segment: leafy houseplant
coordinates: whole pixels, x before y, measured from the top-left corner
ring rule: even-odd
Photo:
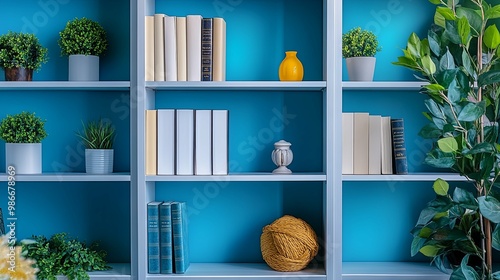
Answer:
[[[48,135],[44,127],[45,121],[35,115],[36,113],[22,112],[15,115],[7,115],[0,123],[0,138],[5,141],[6,159],[6,170],[8,170],[9,166],[14,167],[17,174],[39,174],[42,170],[42,146],[41,141]]]
[[[59,275],[65,275],[69,280],[76,279],[81,280],[90,278],[87,272],[92,271],[106,270],[110,268],[105,262],[106,252],[98,249],[98,243],[93,243],[89,246],[75,239],[70,239],[66,233],[59,233],[54,235],[49,239],[43,236],[33,236],[33,241],[22,242],[23,249],[27,251],[26,257],[36,260],[36,265],[39,270],[37,275],[38,279],[55,279]]]
[[[342,56],[346,59],[346,63],[348,71],[349,79],[353,81],[369,81],[373,80],[373,75],[376,61],[375,54],[381,50],[378,40],[375,34],[368,30],[364,30],[359,27],[355,27],[342,35]]]
[[[102,26],[97,22],[84,17],[82,18],[76,18],[68,22],[63,30],[59,33],[60,37],[58,43],[61,49],[61,54],[69,57],[69,80],[99,80],[99,56],[105,53],[108,43],[106,36],[106,32]]]
[[[499,187],[500,165],[499,127],[500,115],[500,71],[498,67],[500,51],[500,34],[495,24],[491,20],[500,17],[500,5],[492,6],[485,1],[471,0],[462,6],[456,1],[429,0],[437,6],[433,24],[430,28],[426,38],[421,39],[414,33],[409,37],[406,48],[395,64],[415,71],[420,79],[427,82],[420,90],[429,97],[425,102],[428,112],[423,113],[430,122],[420,130],[420,136],[434,140],[434,146],[424,161],[434,167],[451,169],[465,177],[470,184],[470,188],[455,187],[451,192],[448,182],[438,178],[433,185],[436,197],[422,210],[415,227],[412,231],[413,237],[411,248],[412,256],[419,252],[431,258],[433,263],[441,270],[451,272],[450,279],[500,279],[500,272],[492,272],[492,250],[500,250],[500,191]]]
[[[81,139],[85,147],[86,169],[87,173],[96,173],[100,174],[107,173],[111,173],[113,168],[113,146],[115,135],[115,130],[111,123],[105,121],[101,119],[97,121],[90,121],[86,124],[83,124],[83,132],[77,132],[77,136]]]
[[[32,76],[33,70],[38,70],[43,63],[47,62],[47,49],[42,46],[38,39],[34,34],[20,33],[9,31],[9,32],[0,36],[0,67],[5,70],[5,80],[32,80]],[[23,73],[27,75],[22,76]]]

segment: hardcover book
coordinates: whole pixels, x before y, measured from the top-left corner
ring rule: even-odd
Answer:
[[[153,202],[149,202],[147,206],[147,217],[148,227],[147,231],[148,243],[148,273],[153,274],[160,274],[160,240],[159,233],[160,235],[159,222],[159,205],[163,202],[155,201]]]
[[[177,81],[187,81],[187,44],[186,17],[176,17],[176,39],[177,61]]]
[[[187,15],[186,18],[187,44],[187,81],[201,81],[201,27],[202,19],[201,15]]]
[[[145,156],[146,166],[145,171],[146,175],[157,175],[157,110],[146,110],[146,114],[145,118],[146,122],[145,130],[146,128],[145,141]]]
[[[155,20],[154,21],[154,16],[146,16],[145,19],[145,81],[155,81],[155,58],[154,54],[155,50],[154,46],[155,34],[154,24]]]
[[[353,113],[342,113],[342,174],[353,174],[353,135],[354,117]]]
[[[212,115],[212,175],[228,175],[228,138],[229,114],[228,110],[213,110]]]
[[[176,16],[164,16],[164,53],[165,75],[165,81],[177,81],[177,54],[176,31]]]
[[[212,56],[213,60],[212,67],[213,65],[213,81],[226,81],[226,23],[224,19],[216,16],[213,20],[213,46],[212,48],[213,52]]]
[[[381,150],[382,156],[382,174],[393,174],[393,160],[392,141],[391,122],[391,118],[384,116],[382,119],[382,152]]]
[[[201,46],[201,57],[202,63],[201,67],[202,75],[202,81],[213,81],[213,59],[212,55],[213,51],[213,18],[202,18],[202,28],[201,33],[202,31]]]
[[[177,109],[176,112],[176,175],[194,175],[194,110],[190,109]]]
[[[358,112],[354,114],[353,147],[353,174],[368,174],[369,170],[369,158],[368,160],[369,152],[369,113],[364,113]]]
[[[157,112],[157,175],[175,175],[175,109],[158,109]]]
[[[164,52],[164,41],[165,43],[164,34],[164,26],[163,21],[166,14],[155,14],[154,17],[154,81],[165,81],[165,75]]]
[[[173,256],[172,235],[171,212],[171,202],[163,202],[159,207],[160,236],[160,274],[166,274],[173,273]]]
[[[195,175],[212,175],[212,110],[195,110],[195,158],[194,163],[195,165],[194,169]]]
[[[393,144],[393,148],[394,168],[395,174],[408,174],[408,168],[406,152],[406,146],[404,136],[404,120],[401,118],[397,118],[395,119],[391,119],[392,140]]]
[[[173,202],[171,205],[172,231],[173,233],[173,245],[174,267],[174,272],[182,274],[186,272],[189,267],[190,263],[189,255],[188,232],[188,222],[186,210],[186,202]]]
[[[369,118],[369,174],[381,174],[381,167],[382,157],[381,153],[382,139],[382,132],[381,115],[370,115]]]

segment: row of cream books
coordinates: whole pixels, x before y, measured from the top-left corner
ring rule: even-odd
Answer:
[[[145,21],[145,81],[225,81],[226,75],[226,23],[224,19],[219,17],[209,18],[204,18],[200,15],[174,16],[158,13],[151,16],[146,16]]]
[[[145,120],[146,124],[145,154],[146,158],[146,175],[228,175],[228,140],[229,110],[167,109],[157,109],[155,110],[146,110]]]
[[[406,146],[404,136],[404,123],[402,118],[392,118],[387,116],[375,115],[371,115],[366,112],[350,112],[348,113],[342,113],[342,174],[408,174],[408,166],[406,154]]]
[[[188,230],[188,220],[186,211],[186,203],[182,201],[153,201],[148,203],[147,208],[147,215],[148,263],[148,273],[153,274],[168,274],[173,273],[184,274],[190,266],[189,253]]]

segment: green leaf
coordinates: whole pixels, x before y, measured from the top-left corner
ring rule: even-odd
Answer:
[[[419,218],[417,222],[418,225],[424,225],[431,221],[438,212],[437,210],[431,207],[425,207],[421,212],[419,216]]]
[[[500,34],[496,26],[497,25],[489,25],[491,26],[487,27],[484,33],[483,40],[484,44],[490,49],[496,49],[500,43]]]
[[[455,68],[455,66],[454,59],[451,53],[450,53],[448,49],[445,54],[441,57],[440,61],[439,66],[441,70],[451,69]]]
[[[412,33],[409,38],[407,44],[407,49],[413,57],[415,57],[419,58],[420,56],[420,39],[417,35],[416,33]]]
[[[436,72],[436,66],[429,55],[425,55],[427,56],[422,57],[421,62],[422,62],[422,66],[424,70],[425,73],[430,76]]]
[[[500,251],[500,227],[499,225],[495,225],[495,228],[492,234],[492,247],[497,250]]]
[[[446,196],[448,193],[449,188],[449,184],[444,180],[440,178],[438,178],[433,184],[433,188],[436,194],[442,196]]]
[[[423,246],[425,243],[426,241],[427,240],[418,236],[415,236],[412,241],[411,246],[411,256],[415,256]]]
[[[447,7],[443,7],[439,6],[436,8],[436,12],[437,12],[445,18],[443,19],[450,20],[455,20],[456,18],[455,14],[454,14],[453,10]]]
[[[425,245],[427,246],[423,246],[419,251],[424,255],[428,257],[433,257],[437,255],[439,251],[439,247],[432,245]]]
[[[469,152],[470,154],[487,153],[492,153],[496,152],[496,149],[494,145],[490,143],[484,142],[482,143],[480,143],[474,146],[473,147]]]
[[[441,109],[441,106],[433,100],[432,99],[428,99],[424,101],[424,103],[431,114],[435,117],[442,119],[444,119],[444,115]]]
[[[440,150],[446,153],[453,153],[457,151],[458,149],[458,144],[455,138],[451,137],[445,137],[447,138],[442,138],[437,141],[438,146]]]
[[[431,4],[436,4],[437,5],[441,4],[441,1],[439,0],[429,0],[429,2],[433,3]]]
[[[441,129],[440,131],[434,123],[429,123],[423,127],[420,131],[418,135],[426,139],[434,139],[440,137],[442,134]]]
[[[481,74],[478,78],[478,86],[481,87],[488,85],[490,85],[496,83],[500,83],[500,70],[491,70]]]
[[[468,103],[460,112],[458,116],[458,120],[461,121],[467,121],[469,122],[478,120],[484,113],[485,111],[485,105],[484,101],[482,101],[478,103]]]
[[[435,56],[440,56],[441,54],[441,42],[439,37],[437,33],[436,34],[433,30],[429,30],[428,33],[428,41],[430,50],[432,51]]]
[[[471,32],[476,36],[480,33],[479,32],[482,28],[482,23],[483,21],[481,17],[476,11],[475,9],[463,7],[457,7],[456,12],[457,16],[460,17],[466,17],[468,21],[471,28]]]
[[[482,197],[478,197],[479,207],[481,214],[488,219],[494,223],[500,223],[500,202],[495,198],[491,196],[480,196]]]
[[[427,156],[425,160],[425,163],[431,166],[438,168],[449,168],[453,167],[456,161],[455,158],[450,157],[436,158],[431,157]]]
[[[475,198],[474,194],[466,190],[459,187],[456,187],[453,193],[453,200],[458,203],[459,203],[460,206],[474,211],[478,209],[478,204]]]
[[[464,45],[467,45],[468,43],[469,38],[471,29],[468,21],[466,17],[462,17],[460,18],[459,19],[457,25],[458,32],[461,39],[461,43]]]
[[[487,8],[485,15],[487,19],[491,19],[500,18],[500,5],[497,5],[492,7],[488,9]]]

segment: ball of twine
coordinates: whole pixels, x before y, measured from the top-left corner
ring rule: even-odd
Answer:
[[[311,226],[301,219],[288,215],[286,215],[274,221],[271,225],[264,226],[261,238],[261,250],[263,258],[268,265],[273,269],[279,271],[298,271],[304,269],[309,263],[318,253],[318,246],[317,237]]]

